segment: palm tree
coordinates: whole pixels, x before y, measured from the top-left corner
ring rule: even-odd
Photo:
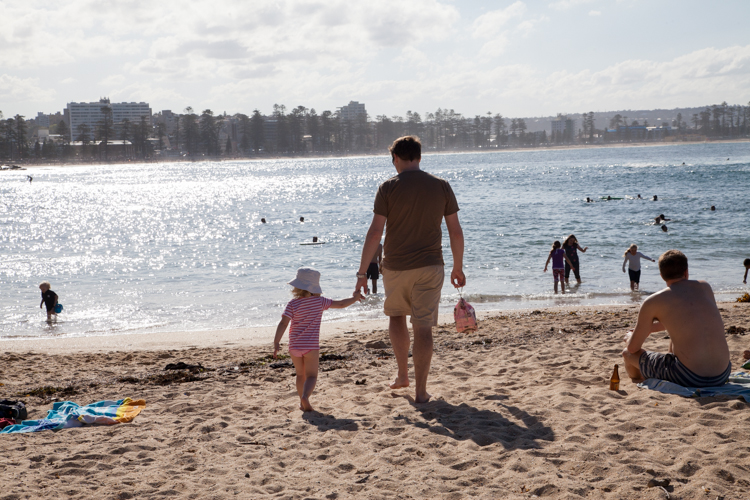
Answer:
[[[25,118],[24,116],[18,114],[14,117],[15,123],[15,138],[19,155],[19,159],[23,159],[26,153],[27,147],[27,128]]]

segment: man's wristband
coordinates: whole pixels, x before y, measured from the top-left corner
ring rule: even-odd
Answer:
[[[367,277],[367,275],[365,274],[356,273],[356,277],[359,279],[366,279]]]

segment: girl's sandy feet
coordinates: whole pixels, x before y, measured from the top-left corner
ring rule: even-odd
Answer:
[[[423,394],[425,395],[415,395],[415,401],[417,404],[421,404],[426,403],[431,399],[431,395],[428,393]]]
[[[409,381],[408,377],[404,379],[398,378],[398,377],[388,386],[392,389],[395,389],[404,388],[409,386]]]
[[[750,350],[745,350],[743,353],[744,360],[745,359],[750,359]]]
[[[303,412],[307,412],[314,411],[314,410],[310,403],[308,399],[304,398],[303,397],[300,401],[300,405],[299,407]]]

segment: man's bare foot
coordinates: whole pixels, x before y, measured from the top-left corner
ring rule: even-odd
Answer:
[[[300,403],[300,408],[303,412],[307,412],[314,411],[314,410],[310,403],[308,399],[304,398],[301,398]]]
[[[398,378],[398,377],[388,386],[392,389],[395,389],[404,388],[409,386],[409,381],[408,377],[404,379]]]
[[[746,359],[750,359],[750,350],[745,350],[743,353],[743,358]]]
[[[639,378],[637,379],[631,378],[632,383],[637,384],[645,381],[645,379],[643,378]]]
[[[431,396],[430,394],[425,392],[424,395],[415,395],[415,403],[420,404],[426,403],[430,400]]]

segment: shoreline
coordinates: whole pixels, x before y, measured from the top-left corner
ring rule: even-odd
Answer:
[[[129,333],[117,333],[94,335],[0,338],[0,352],[10,353],[35,352],[54,354],[151,351],[160,350],[183,350],[199,348],[250,348],[271,345],[276,329],[276,324],[241,328],[211,329],[205,330]],[[620,311],[640,306],[640,302],[635,304],[591,304],[545,305],[508,309],[475,309],[477,320],[481,322],[498,316],[517,317],[527,316],[536,311],[557,312],[588,312],[597,310]],[[320,334],[321,341],[346,335],[353,339],[373,331],[388,329],[388,318],[384,317],[375,319],[349,320],[322,322]],[[453,313],[440,313],[436,329],[454,328]],[[719,307],[735,304],[736,299],[717,301]],[[288,340],[288,331],[281,342],[283,347]]]
[[[0,352],[11,353],[36,352],[50,354],[60,354],[145,351],[232,348],[253,348],[271,346],[276,329],[276,325],[270,326],[192,331],[178,331],[155,333],[115,333],[110,335],[4,339],[0,341]],[[479,322],[500,316],[511,317],[525,317],[539,310],[550,314],[560,312],[589,312],[598,310],[621,311],[635,306],[627,304],[607,304],[603,305],[568,305],[511,309],[499,309],[475,310]],[[320,335],[321,341],[344,336],[351,339],[356,339],[373,331],[388,330],[388,318],[375,319],[322,322]],[[454,328],[454,322],[452,313],[440,313],[436,330]],[[288,338],[288,331],[282,340],[282,349],[286,349]]]
[[[153,158],[137,160],[104,162],[100,161],[82,162],[36,163],[20,163],[16,160],[9,163],[26,168],[70,167],[138,164],[150,163],[157,164],[212,162],[249,161],[313,159],[338,159],[387,156],[385,152],[338,154],[326,155],[321,154],[305,155],[281,155],[258,157],[233,157],[175,158],[166,157],[157,159]],[[518,147],[484,150],[462,150],[424,151],[422,155],[478,154],[530,152],[589,149],[607,149],[649,147],[657,147],[704,144],[723,144],[746,143],[750,142],[750,138],[741,138],[737,139],[730,139],[691,141],[625,143],[552,145],[536,147]],[[8,169],[7,172],[17,172],[22,170],[16,169]]]

